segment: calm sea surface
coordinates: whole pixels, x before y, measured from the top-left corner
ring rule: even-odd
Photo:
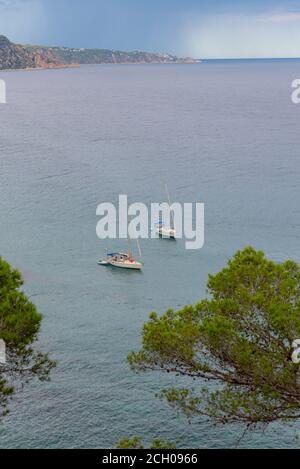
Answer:
[[[183,416],[178,416],[154,395],[161,389],[175,382],[172,377],[156,374],[136,376],[128,368],[126,358],[128,351],[139,348],[141,327],[152,310],[162,313],[169,307],[179,308],[203,298],[208,274],[219,271],[237,249],[249,245],[262,249],[274,260],[281,261],[291,258],[300,263],[299,237],[300,107],[291,103],[291,80],[300,77],[300,61],[239,61],[167,66],[86,66],[79,69],[2,73],[0,77],[7,81],[8,105],[0,105],[0,254],[23,272],[26,282],[26,291],[44,315],[39,347],[59,362],[50,384],[32,383],[16,396],[9,415],[0,423],[0,448],[113,447],[122,436],[141,435],[147,444],[153,437],[163,437],[175,442],[178,447],[233,447],[242,432],[238,427],[223,428],[201,421],[188,422]],[[99,241],[96,236],[96,207],[100,202],[117,201],[119,193],[128,194],[131,201],[151,202],[165,201],[164,182],[168,183],[173,201],[191,202],[204,201],[206,206],[206,246],[200,251],[185,251],[183,242],[143,241],[142,248],[146,264],[142,274],[97,267],[97,262],[105,249],[125,249],[124,241]],[[270,447],[299,446],[295,437],[300,428],[274,426],[265,433],[247,435],[241,446]]]

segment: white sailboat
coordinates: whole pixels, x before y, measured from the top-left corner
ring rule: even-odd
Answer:
[[[128,253],[116,252],[111,253],[107,253],[106,258],[98,263],[100,265],[107,266],[111,266],[119,268],[134,270],[141,270],[144,264],[143,261],[136,261],[133,257],[131,246],[131,240],[128,234],[128,243],[129,247],[128,249]],[[140,256],[142,258],[141,248],[140,247],[139,241],[137,238],[137,244]]]
[[[170,226],[165,224],[163,221],[158,222],[155,226],[156,233],[161,237],[164,238],[172,239],[176,239],[176,232],[174,224],[174,216],[172,211],[170,211]],[[167,198],[169,206],[170,207],[171,207],[171,203],[170,196],[167,184],[165,187],[166,191]]]

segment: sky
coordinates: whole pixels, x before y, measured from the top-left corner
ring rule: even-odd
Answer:
[[[126,50],[142,50],[156,52],[167,52],[180,56],[189,56],[202,59],[235,58],[300,57],[300,0],[118,0],[0,0],[0,32],[16,43],[25,43],[74,47],[103,48]]]

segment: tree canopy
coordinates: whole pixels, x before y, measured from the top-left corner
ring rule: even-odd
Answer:
[[[217,274],[208,276],[208,298],[193,306],[188,306],[179,311],[169,310],[160,317],[156,313],[152,313],[142,332],[143,345],[141,351],[130,353],[128,359],[132,369],[138,372],[150,370],[160,370],[190,378],[185,389],[167,389],[161,392],[171,405],[190,416],[199,415],[208,417],[216,423],[244,423],[248,426],[266,425],[275,421],[291,421],[300,418],[300,365],[292,362],[293,342],[300,337],[300,266],[291,260],[279,264],[267,259],[264,253],[249,247],[238,252],[223,270]]]
[[[48,358],[48,356],[33,349],[32,345],[37,339],[42,317],[34,306],[20,289],[23,285],[23,281],[21,275],[17,270],[13,270],[8,263],[0,257],[0,339],[4,340],[6,347],[6,363],[0,363],[0,409],[3,415],[8,411],[8,403],[14,392],[18,384],[26,383],[31,379],[36,377],[43,381],[49,379],[49,374],[55,363]]]
[[[131,438],[124,438],[120,440],[117,446],[117,449],[145,449],[144,444],[141,438],[137,437],[133,437]],[[158,450],[167,449],[176,449],[175,446],[174,446],[165,440],[159,439],[154,439],[151,444],[149,449],[154,449]]]

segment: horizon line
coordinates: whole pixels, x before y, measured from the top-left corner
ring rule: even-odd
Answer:
[[[138,48],[129,50],[124,49],[120,48],[120,49],[105,47],[81,47],[58,45],[34,44],[30,43],[14,42],[9,39],[5,34],[0,34],[0,36],[4,37],[14,44],[26,47],[56,48],[74,49],[97,50],[106,50],[124,52],[140,52],[158,55],[163,54],[174,56],[178,58],[189,58],[193,60],[201,62],[206,61],[237,60],[235,61],[248,60],[299,60],[300,56],[278,57],[220,57],[198,58],[194,57],[189,54],[184,54],[184,57],[180,54],[173,52],[147,50]]]

